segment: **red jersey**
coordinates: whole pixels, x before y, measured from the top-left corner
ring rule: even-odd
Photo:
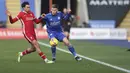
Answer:
[[[21,21],[23,28],[23,33],[25,34],[29,34],[27,33],[32,34],[34,35],[35,34],[34,27],[34,22],[37,23],[41,23],[39,22],[43,19],[41,18],[37,19],[34,15],[33,12],[29,11],[31,12],[20,11],[22,12],[18,12],[20,13],[14,18],[13,18],[10,16],[9,18],[11,23],[13,23],[19,20]]]

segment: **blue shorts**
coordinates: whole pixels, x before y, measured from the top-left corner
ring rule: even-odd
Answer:
[[[52,32],[48,32],[48,35],[49,39],[55,38],[59,41],[62,42],[65,37],[66,37],[63,32],[62,32],[50,31]]]

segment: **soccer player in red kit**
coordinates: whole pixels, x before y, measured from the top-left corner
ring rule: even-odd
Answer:
[[[40,23],[43,17],[45,16],[41,15],[38,19],[36,18],[35,17],[33,13],[33,12],[30,11],[30,6],[28,2],[23,2],[21,5],[21,6],[23,9],[23,11],[19,12],[19,14],[14,18],[12,18],[11,13],[7,10],[6,12],[9,17],[10,22],[11,24],[19,20],[21,21],[23,27],[22,28],[24,36],[26,39],[31,45],[31,47],[22,52],[17,53],[19,54],[18,57],[18,62],[20,62],[20,61],[23,56],[33,52],[37,51],[40,56],[45,62],[46,63],[53,63],[53,62],[48,60],[45,55],[40,49],[40,47],[37,41],[36,36],[34,29],[34,21],[36,23]]]

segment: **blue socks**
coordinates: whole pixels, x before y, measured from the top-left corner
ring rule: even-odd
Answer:
[[[73,54],[74,58],[75,57],[77,56],[75,51],[74,47],[70,45],[71,46],[68,46],[69,51]]]
[[[68,46],[69,51],[73,54],[74,57],[78,56],[77,55],[73,46],[69,45],[71,46]],[[51,47],[52,53],[52,58],[56,58],[56,46],[52,46],[54,47]]]
[[[56,46],[52,46],[54,47],[51,47],[52,53],[52,58],[56,58]]]

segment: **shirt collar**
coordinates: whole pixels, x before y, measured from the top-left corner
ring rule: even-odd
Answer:
[[[24,13],[31,13],[29,12],[31,11],[27,12],[23,10]]]
[[[52,11],[51,14],[52,16],[56,16],[58,13],[58,12],[54,15],[52,15]]]

